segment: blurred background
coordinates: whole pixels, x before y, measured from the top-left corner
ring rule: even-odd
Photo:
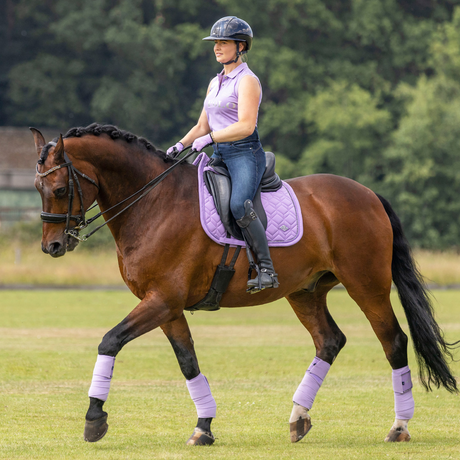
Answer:
[[[249,22],[254,32],[253,48],[248,55],[248,64],[261,80],[263,95],[258,128],[265,148],[276,153],[278,173],[284,178],[316,173],[332,173],[353,178],[389,199],[401,219],[412,246],[425,251],[448,251],[455,269],[460,237],[460,0],[253,0],[245,3],[226,0],[3,0],[0,4],[0,231],[4,251],[2,257],[17,265],[25,262],[20,249],[29,244],[40,245],[40,196],[32,189],[36,155],[28,125],[42,129],[47,141],[75,126],[85,126],[93,122],[110,123],[147,138],[162,150],[177,142],[198,118],[209,80],[222,69],[214,59],[211,43],[202,41],[217,18],[233,14]],[[110,235],[101,233],[85,246],[92,251],[104,247],[114,250]]]

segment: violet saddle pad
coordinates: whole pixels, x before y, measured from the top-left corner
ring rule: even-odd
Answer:
[[[267,215],[267,226],[266,233],[269,246],[274,247],[284,247],[292,245],[298,242],[303,234],[303,224],[300,206],[297,198],[293,190],[286,182],[282,181],[282,186],[277,192],[262,193],[261,200]],[[194,160],[194,165],[198,165],[198,176],[200,208],[200,217],[202,226],[207,235],[214,241],[219,244],[224,245],[227,243],[233,246],[245,246],[245,242],[232,237],[228,238],[225,229],[215,206],[214,201],[205,184],[203,176],[204,170],[213,168],[206,166],[210,158],[203,152]]]

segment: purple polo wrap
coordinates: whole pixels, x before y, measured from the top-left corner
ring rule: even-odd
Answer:
[[[312,406],[317,393],[321,385],[331,366],[331,365],[317,357],[315,357],[308,369],[302,381],[296,391],[293,398],[293,402],[298,404],[310,410]]]
[[[412,388],[411,373],[409,367],[407,366],[399,369],[394,369],[392,372],[392,379],[394,394],[396,419],[404,420],[408,420],[413,417],[415,404],[412,394]]]
[[[206,378],[201,372],[198,376],[190,380],[185,381],[191,397],[195,404],[197,411],[198,418],[216,418],[216,403],[211,393],[210,387]]]
[[[301,210],[299,202],[292,188],[283,180],[282,186],[277,192],[261,193],[261,200],[267,216],[267,226],[266,233],[269,247],[285,247],[293,245],[299,241],[303,234],[303,223]],[[200,220],[205,233],[215,242],[222,245],[240,246],[245,247],[245,242],[232,237],[227,237],[227,233],[218,213],[212,196],[207,189],[203,176],[204,171],[213,168],[208,165],[209,159],[203,151],[196,159],[193,164],[198,166],[198,180],[200,207]]]
[[[88,393],[89,397],[97,398],[103,401],[107,400],[110,388],[110,384],[113,373],[115,357],[104,355],[98,355],[96,363],[94,368],[92,382]]]

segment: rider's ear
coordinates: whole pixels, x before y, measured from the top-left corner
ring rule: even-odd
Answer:
[[[54,149],[54,161],[56,164],[60,164],[64,162],[65,162],[64,157],[64,145],[62,135],[61,133],[58,141]]]
[[[44,138],[40,131],[35,128],[31,127],[28,129],[30,129],[33,135],[35,143],[35,145],[38,156],[40,156],[43,148],[46,143]]]

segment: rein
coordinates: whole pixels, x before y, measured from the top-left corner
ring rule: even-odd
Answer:
[[[91,218],[86,219],[83,204],[83,194],[78,177],[78,175],[87,180],[100,190],[99,185],[92,179],[75,168],[64,151],[64,158],[66,162],[50,169],[43,173],[38,172],[38,163],[36,166],[36,172],[40,177],[44,177],[66,166],[69,172],[69,179],[68,183],[69,191],[69,201],[67,214],[41,212],[41,221],[48,223],[59,223],[66,222],[66,226],[64,233],[80,241],[85,241],[97,231],[124,212],[144,197],[170,174],[171,171],[197,151],[193,149],[179,160],[130,196],[117,203],[108,209],[100,212]],[[119,206],[137,195],[139,195],[136,199],[119,211],[119,212],[87,234],[80,236],[79,232],[106,213]],[[80,200],[81,215],[72,215],[71,213],[74,196],[74,179],[76,184]],[[70,229],[70,220],[76,221],[76,225]],[[94,208],[98,204],[96,203],[87,210],[86,212]],[[188,149],[192,146],[187,146],[183,151]],[[50,142],[54,147],[57,143]]]

